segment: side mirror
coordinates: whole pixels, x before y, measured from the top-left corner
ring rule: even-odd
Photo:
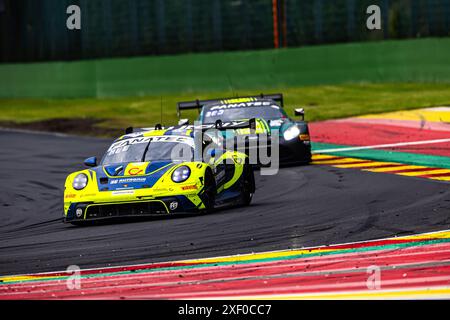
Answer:
[[[88,167],[96,167],[97,165],[97,158],[95,157],[91,157],[84,160],[84,165]]]
[[[181,119],[178,121],[178,125],[182,126],[183,125],[188,125],[189,123],[189,119]]]
[[[216,156],[216,149],[209,149],[208,152],[207,152],[210,157],[213,158]]]
[[[301,120],[304,120],[305,113],[304,108],[296,108],[298,109],[294,109],[295,113],[295,116],[299,116],[303,119]]]
[[[223,123],[222,120],[218,119],[219,120],[216,120],[215,124],[215,128],[218,129],[222,128],[223,127]]]
[[[133,133],[134,129],[133,127],[128,127],[127,129],[126,127],[125,134],[129,134]]]

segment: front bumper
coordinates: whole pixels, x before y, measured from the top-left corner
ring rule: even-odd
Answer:
[[[288,164],[307,164],[311,162],[311,145],[310,141],[301,140],[299,137],[291,140],[286,140],[280,135],[278,143],[278,152],[279,162],[281,165]],[[251,159],[257,159],[257,163],[250,163],[257,166],[261,165],[261,157],[265,158],[274,156],[275,152],[273,149],[272,141],[270,137],[261,138],[260,135],[248,135],[243,138],[246,144],[242,145],[238,145],[236,136],[226,141],[225,142],[225,148],[229,147],[237,151],[242,152],[248,155],[252,152],[256,151],[253,157],[248,156]],[[253,139],[252,143],[249,142]],[[266,148],[267,150],[263,152]],[[262,151],[263,157],[261,154]]]
[[[113,202],[98,202],[100,203],[86,202],[72,203],[63,221],[70,223],[74,222],[91,221],[118,218],[125,218],[146,217],[171,215],[181,213],[189,213],[198,212],[199,208],[192,203],[186,196],[171,196],[148,200],[121,201]]]
[[[302,141],[298,139],[295,139],[291,141],[287,141],[283,139],[280,139],[279,150],[279,154],[280,164],[287,164],[302,163],[307,164],[311,162],[311,145],[310,141]]]

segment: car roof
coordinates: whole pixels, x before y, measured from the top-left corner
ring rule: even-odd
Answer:
[[[169,136],[179,136],[189,138],[193,138],[191,134],[193,130],[191,129],[180,129],[174,128],[176,129],[170,128],[172,129],[166,129],[156,130],[152,129],[146,130],[123,135],[114,141],[119,141],[128,139],[144,137],[148,137]]]

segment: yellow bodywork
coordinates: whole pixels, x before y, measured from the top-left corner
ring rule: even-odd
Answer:
[[[246,155],[242,153],[227,151],[222,156],[217,159],[211,159],[210,163],[198,162],[187,162],[176,164],[171,163],[150,173],[145,174],[146,169],[150,162],[136,163],[129,163],[124,170],[124,175],[119,177],[111,176],[103,169],[105,175],[109,178],[119,178],[123,179],[144,177],[157,173],[157,171],[166,169],[166,167],[170,167],[151,188],[131,189],[116,191],[100,191],[96,171],[92,169],[87,169],[70,174],[66,179],[64,193],[64,215],[67,216],[69,208],[73,203],[90,202],[94,205],[99,204],[147,202],[152,200],[162,202],[158,198],[170,196],[184,196],[190,201],[199,209],[204,209],[205,207],[199,196],[203,188],[203,181],[207,168],[211,168],[212,172],[214,172],[215,167],[226,159],[232,159],[235,166],[234,176],[217,189],[217,194],[231,187],[238,181],[242,174],[245,161]],[[188,166],[191,170],[191,175],[184,183],[174,183],[171,178],[173,171],[181,166]],[[80,191],[73,188],[73,181],[79,173],[85,174],[88,179],[86,187]]]
[[[256,123],[255,134],[262,134],[267,133],[265,134],[270,134],[271,130],[266,121],[262,119],[258,118],[254,120],[256,120]],[[237,129],[235,130],[237,135],[247,135],[251,134],[251,130],[248,128],[244,128],[246,129]]]
[[[199,178],[204,176],[208,165],[200,162],[192,162],[190,163],[184,163],[173,166],[156,182],[152,188],[133,189],[118,191],[99,191],[97,179],[97,173],[93,170],[83,170],[71,174],[66,178],[64,197],[64,213],[67,214],[69,208],[72,203],[89,202],[106,204],[119,202],[123,203],[130,202],[148,201],[161,197],[175,195],[184,195],[200,209],[205,208],[198,195],[203,186]],[[188,166],[191,170],[191,175],[184,183],[176,183],[172,181],[171,176],[172,172],[181,165]],[[88,178],[87,186],[82,190],[76,190],[72,187],[74,178],[80,173],[84,173]],[[125,175],[119,178],[131,177],[136,178],[142,177],[147,175],[131,175],[126,170],[130,167],[134,168],[139,167],[146,167],[150,164],[148,163],[130,163],[125,170]]]

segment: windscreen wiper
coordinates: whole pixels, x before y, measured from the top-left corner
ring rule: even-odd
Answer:
[[[143,155],[142,160],[141,162],[145,162],[146,153],[147,153],[151,142],[152,142],[151,138],[147,145],[144,151]]]

